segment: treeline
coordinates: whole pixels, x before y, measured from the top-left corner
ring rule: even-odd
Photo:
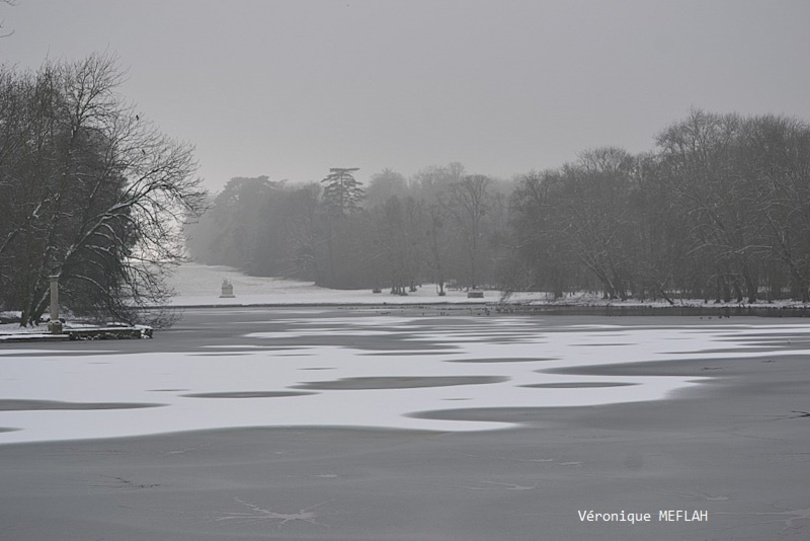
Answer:
[[[789,298],[807,302],[810,297],[810,127],[805,121],[779,116],[744,117],[734,114],[718,115],[697,110],[660,132],[653,151],[638,155],[610,147],[583,152],[577,161],[556,169],[525,174],[508,182],[466,173],[460,164],[427,168],[408,179],[390,169],[372,176],[365,191],[354,179],[354,170],[335,170],[320,183],[301,187],[267,179],[232,179],[199,223],[188,230],[191,255],[206,263],[234,265],[252,274],[282,276],[312,280],[324,286],[344,288],[386,288],[402,294],[422,283],[435,283],[440,292],[448,282],[467,288],[486,287],[550,292],[556,297],[575,291],[599,291],[608,299],[697,299],[745,302]]]
[[[161,304],[171,292],[163,279],[171,264],[183,255],[181,225],[190,215],[201,211],[204,195],[193,176],[196,167],[190,146],[170,139],[139,114],[117,92],[124,77],[113,56],[93,55],[81,61],[46,62],[38,71],[22,71],[13,66],[0,65],[0,310],[21,310],[23,325],[37,322],[49,306],[49,275],[59,275],[61,305],[72,313],[130,321],[143,320],[147,313],[134,310],[139,305]]]
[[[232,179],[214,200],[210,209],[198,223],[187,226],[187,245],[193,258],[205,263],[236,266],[250,274],[287,277],[313,281],[325,287],[387,289],[396,294],[405,294],[424,283],[435,284],[441,294],[448,283],[471,288],[499,285],[503,258],[509,253],[506,237],[507,229],[509,185],[481,175],[468,175],[461,164],[425,168],[409,180],[389,169],[373,175],[365,188],[355,178],[356,169],[334,169],[319,183],[304,186],[272,181],[267,177]]]
[[[553,171],[523,176],[512,198],[512,223],[518,251],[532,276],[532,286],[557,293],[587,286],[586,277],[609,298],[698,298],[708,300],[748,302],[788,297],[807,302],[810,265],[810,128],[805,122],[773,116],[747,118],[693,111],[688,118],[665,129],[656,139],[656,151],[635,157],[615,148],[586,152],[578,163]]]

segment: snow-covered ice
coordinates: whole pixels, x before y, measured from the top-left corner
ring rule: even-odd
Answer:
[[[273,322],[284,324],[286,331],[244,333],[249,345],[207,347],[187,352],[135,353],[126,354],[94,351],[85,355],[71,349],[68,355],[37,347],[4,347],[0,349],[0,401],[18,400],[67,402],[73,409],[7,409],[0,412],[0,427],[20,429],[0,433],[0,443],[123,436],[226,427],[308,425],[381,427],[451,431],[488,430],[510,426],[504,423],[428,419],[411,415],[420,412],[465,408],[581,406],[660,399],[673,392],[699,384],[704,378],[575,376],[544,372],[548,370],[625,362],[756,357],[766,354],[747,338],[753,334],[808,334],[809,326],[789,324],[734,324],[662,326],[598,325],[545,325],[542,318],[508,317],[452,317],[444,324],[435,318],[348,315],[344,317],[313,318],[296,311]],[[358,338],[359,346],[311,345],[311,338],[328,332]],[[400,333],[408,343],[408,350],[375,349],[371,346],[387,333]],[[88,403],[106,405],[123,403],[127,409],[74,409]],[[809,354],[810,350],[768,351],[768,356]],[[145,404],[161,404],[156,407],[132,407]]]
[[[189,430],[249,426],[312,425],[383,427],[451,431],[500,429],[510,425],[503,423],[428,419],[414,413],[465,408],[584,406],[659,399],[699,383],[706,378],[573,376],[545,370],[672,359],[710,359],[808,354],[809,350],[766,351],[750,340],[752,335],[807,334],[810,328],[803,324],[719,323],[668,326],[594,325],[546,325],[540,317],[481,317],[422,318],[406,315],[310,317],[321,310],[309,306],[288,312],[284,319],[275,314],[267,324],[282,324],[284,329],[241,333],[246,343],[218,344],[185,352],[125,353],[67,348],[65,352],[31,345],[8,344],[0,348],[0,443],[125,436]],[[438,297],[432,285],[406,297],[320,288],[311,283],[247,276],[230,268],[191,264],[180,265],[174,279],[174,306],[229,305],[415,304],[468,302],[464,291],[449,291],[447,297]],[[312,345],[328,332],[359,341],[362,345]],[[252,309],[235,306],[216,309],[223,321]],[[223,279],[233,284],[236,298],[218,298]],[[391,348],[393,336],[409,342],[404,350]],[[499,294],[489,291],[487,301],[497,301]],[[527,300],[526,294],[512,297]]]

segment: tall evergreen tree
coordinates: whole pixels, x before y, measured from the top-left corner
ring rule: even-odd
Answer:
[[[328,176],[321,180],[323,187],[323,194],[322,198],[324,205],[329,213],[334,216],[343,216],[351,214],[360,208],[360,203],[364,196],[364,190],[361,182],[357,181],[353,174],[360,168],[331,168]]]

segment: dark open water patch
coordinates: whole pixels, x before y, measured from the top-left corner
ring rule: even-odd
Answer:
[[[0,433],[10,432],[17,431],[22,430],[18,428],[6,427],[0,427]]]
[[[250,354],[285,351],[293,351],[301,348],[294,346],[269,346],[263,342],[255,340],[251,341],[245,340],[246,347],[221,347],[218,345],[212,345],[206,346],[199,355],[219,355]]]
[[[310,382],[292,387],[299,389],[326,390],[364,390],[397,389],[454,386],[500,383],[509,380],[509,377],[493,376],[427,376],[425,377],[366,377],[346,378],[330,381]]]
[[[67,357],[78,357],[107,356],[120,354],[124,352],[109,349],[109,347],[114,345],[104,341],[108,348],[102,351],[95,351],[84,349],[81,351],[59,350],[52,350],[44,347],[36,352],[27,351],[10,353],[0,351],[0,359],[7,358],[19,359],[28,358],[41,358],[46,357],[50,360]],[[42,345],[46,346],[52,344],[38,344],[35,345]],[[61,342],[62,345],[67,344],[67,342]]]
[[[554,361],[559,360],[554,358],[487,358],[465,359],[457,359],[445,361],[445,362],[460,363],[511,363],[534,362],[539,362]]]
[[[407,322],[408,325],[415,327],[425,327],[431,329],[440,326],[445,328],[454,327],[469,327],[473,325],[480,325],[480,322],[470,319],[464,319],[453,317],[435,317],[425,316],[427,317]]]
[[[227,352],[211,353],[207,352],[201,353],[196,353],[192,356],[199,357],[226,357],[247,356],[253,353],[248,353],[243,350],[239,350],[241,351]]]
[[[634,343],[581,343],[579,344],[574,344],[574,346],[581,347],[608,347],[629,346],[638,345]]]
[[[300,396],[311,395],[316,393],[289,391],[238,391],[236,392],[220,392],[187,394],[181,395],[182,397],[199,398],[276,398]]]
[[[390,352],[377,351],[365,353],[360,353],[360,355],[371,356],[406,356],[410,355],[412,356],[435,355],[450,355],[459,354],[456,352],[450,352],[442,350],[431,350],[427,349],[423,350],[415,349],[417,350],[405,350]]]
[[[771,346],[743,346],[745,347],[733,348],[714,348],[710,349],[688,350],[667,351],[662,353],[665,355],[693,355],[700,354],[723,355],[737,354],[743,352],[761,352],[768,353],[775,349]]]
[[[535,422],[539,420],[546,420],[545,417],[555,417],[559,415],[554,408],[508,407],[492,407],[488,408],[467,408],[421,411],[414,412],[406,414],[406,417],[419,419],[461,421],[505,422],[518,424]]]
[[[618,387],[639,385],[637,383],[625,382],[563,382],[561,383],[533,384],[523,385],[519,387],[530,388],[566,389],[583,388],[601,388]]]
[[[10,399],[0,399],[0,411],[20,411],[43,410],[99,410],[122,409],[134,409],[166,406],[166,404],[148,403],[117,403],[113,402],[105,403],[94,403],[66,402],[42,400]]]

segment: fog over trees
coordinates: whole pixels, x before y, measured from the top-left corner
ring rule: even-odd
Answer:
[[[661,299],[672,302],[679,298],[745,302],[788,298],[810,301],[810,125],[799,119],[770,115],[748,117],[693,110],[683,119],[661,129],[652,151],[635,156],[615,146],[586,150],[575,161],[550,170],[528,172],[507,181],[467,172],[461,163],[425,167],[409,178],[389,168],[371,175],[367,187],[357,182],[355,168],[333,168],[321,182],[304,185],[261,178],[233,178],[211,203],[211,210],[186,228],[188,252],[201,263],[232,265],[251,274],[312,280],[327,287],[383,289],[401,295],[430,283],[440,295],[448,284],[460,287],[549,292],[557,298],[569,292],[595,291],[610,299]]]
[[[262,177],[232,179],[212,201],[211,208],[198,222],[187,225],[187,243],[191,256],[203,263],[232,265],[252,274],[312,280],[326,287],[385,289],[397,294],[405,294],[426,283],[436,284],[437,292],[443,291],[448,279],[464,287],[499,284],[498,267],[493,262],[508,250],[507,244],[496,240],[506,226],[505,187],[497,191],[498,182],[483,176],[467,175],[460,163],[425,168],[408,180],[390,169],[373,175],[368,187],[364,188],[355,178],[356,168],[333,168],[319,184],[299,185]]]

